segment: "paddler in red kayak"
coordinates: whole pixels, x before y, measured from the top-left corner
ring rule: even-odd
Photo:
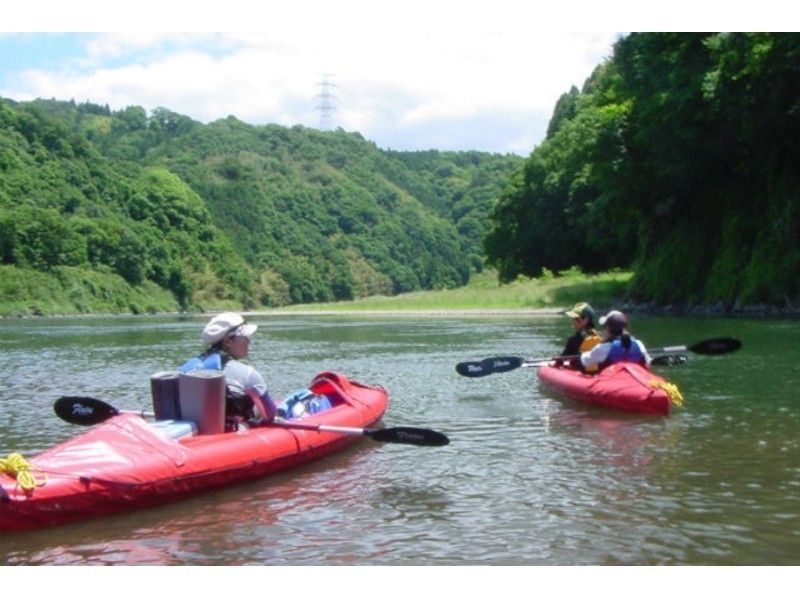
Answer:
[[[599,320],[600,325],[604,327],[607,335],[605,339],[588,352],[583,352],[580,359],[582,366],[588,370],[592,367],[603,368],[614,363],[623,362],[633,362],[649,368],[651,359],[643,343],[631,335],[628,330],[628,318],[620,311],[612,310],[606,316],[602,316]]]
[[[581,369],[579,355],[590,350],[600,343],[602,339],[595,328],[595,312],[591,305],[585,302],[579,302],[570,309],[563,312],[572,322],[575,332],[567,341],[561,355],[572,357],[569,359],[555,358],[555,366],[567,365],[577,369]]]
[[[239,361],[248,355],[250,338],[257,329],[257,325],[247,322],[239,313],[225,312],[212,317],[203,330],[202,339],[207,348],[202,354],[189,360],[180,367],[179,372],[186,373],[199,369],[221,370],[225,373],[226,387],[226,418],[241,418],[252,424],[271,422],[276,415],[276,407],[268,393],[264,379],[256,369]]]

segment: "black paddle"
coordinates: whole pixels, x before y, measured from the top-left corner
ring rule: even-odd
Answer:
[[[406,444],[420,446],[444,446],[450,443],[446,435],[430,429],[411,427],[396,427],[375,429],[308,424],[288,421],[269,423],[273,427],[277,427],[364,436],[369,437],[378,442]],[[141,411],[122,411],[103,401],[90,397],[65,396],[55,400],[54,409],[57,416],[67,422],[80,425],[94,425],[122,413],[134,413],[144,417],[154,417],[153,413]]]
[[[456,366],[456,370],[460,375],[468,377],[481,377],[496,373],[500,373],[523,367],[542,367],[548,365],[552,360],[559,359],[569,360],[580,356],[574,355],[572,356],[558,356],[528,361],[520,357],[511,356],[507,357],[492,357],[477,361],[460,362]],[[652,363],[656,365],[674,365],[685,362],[679,358],[686,356],[674,355],[681,353],[690,352],[703,355],[720,355],[740,350],[742,343],[738,339],[726,337],[720,337],[704,340],[689,346],[681,345],[650,349],[649,353],[660,353],[665,354],[653,359]]]
[[[154,413],[129,411],[122,411],[96,398],[75,396],[62,396],[54,402],[54,411],[59,418],[69,423],[88,426],[102,422],[121,413],[136,413],[143,417],[154,417]]]
[[[456,366],[456,370],[460,375],[468,377],[481,377],[495,373],[500,373],[510,371],[522,367],[532,367],[523,358],[514,356],[506,357],[492,357],[479,361],[460,362]],[[542,364],[549,363],[543,360]]]

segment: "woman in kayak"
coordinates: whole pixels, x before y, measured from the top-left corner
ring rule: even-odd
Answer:
[[[587,352],[581,354],[581,363],[588,372],[591,367],[603,368],[614,363],[623,362],[634,362],[649,368],[651,359],[643,343],[631,335],[628,330],[628,319],[622,312],[614,310],[599,319],[599,324],[605,328],[607,335],[606,339]]]
[[[264,423],[273,421],[276,413],[276,408],[268,392],[262,375],[254,368],[239,361],[248,355],[250,338],[257,329],[257,325],[246,322],[239,313],[226,312],[214,316],[207,324],[202,333],[202,339],[207,348],[202,354],[189,360],[179,368],[179,372],[186,373],[199,369],[223,370],[226,381],[226,416],[242,418],[252,423]]]
[[[602,340],[595,328],[594,320],[595,313],[591,305],[585,302],[580,302],[563,313],[571,319],[575,332],[567,341],[560,358],[555,358],[555,365],[561,366],[566,364],[577,369],[582,368],[579,356],[595,347]]]

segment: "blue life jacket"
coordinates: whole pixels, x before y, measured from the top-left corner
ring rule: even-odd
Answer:
[[[204,354],[191,358],[178,368],[179,373],[188,373],[200,369],[216,370],[220,371],[223,370],[223,364],[221,354],[217,352],[206,354]]]
[[[635,338],[630,336],[631,344],[628,350],[625,349],[620,338],[615,338],[611,344],[611,348],[603,365],[605,366],[621,362],[632,362],[645,365],[646,361],[644,356]]]

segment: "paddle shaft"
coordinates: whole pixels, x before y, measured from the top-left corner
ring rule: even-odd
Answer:
[[[345,427],[341,426],[304,424],[299,422],[285,421],[278,422],[274,421],[267,425],[274,427],[279,427],[289,429],[294,429],[311,431],[336,433],[345,435],[362,436],[369,436],[376,431],[368,428]]]
[[[372,429],[326,425],[315,425],[284,421],[286,422],[272,422],[270,426],[321,432],[327,432],[358,436],[366,436],[376,441],[421,446],[443,446],[449,444],[449,439],[442,433],[428,429],[412,427],[392,427]]]
[[[735,351],[741,347],[741,343],[738,339],[730,338],[715,338],[698,342],[688,346],[684,345],[668,346],[648,349],[648,354],[666,354],[690,352],[699,354],[710,355],[716,355],[723,354]],[[557,358],[567,359],[578,358],[582,355],[557,356]],[[557,359],[555,357],[549,359]]]
[[[673,356],[674,353],[683,353],[687,352],[685,347],[681,350],[677,347],[666,347],[662,349],[654,349],[648,353],[661,353],[661,355],[654,357],[651,361],[651,365],[664,365],[659,359]],[[559,359],[568,360],[579,359],[581,355],[573,355],[569,356],[559,356],[548,360],[534,361],[523,361],[520,367],[527,368],[534,367],[532,368],[545,367],[552,364],[554,360]]]
[[[481,377],[495,373],[500,373],[523,367],[544,367],[552,361],[557,359],[567,361],[580,358],[580,355],[561,355],[542,359],[532,360],[525,360],[520,357],[512,356],[487,358],[480,361],[461,362],[456,365],[456,370],[460,375],[468,377]],[[661,354],[665,356],[679,353],[690,352],[707,355],[719,355],[735,351],[741,348],[741,341],[735,338],[721,337],[704,340],[689,346],[681,345],[650,349],[649,353]]]
[[[269,426],[322,432],[327,432],[338,433],[348,435],[366,435],[374,430],[362,428],[322,425],[305,424],[294,422],[278,422],[272,421]],[[120,410],[113,407],[109,412],[106,419],[118,414],[134,414],[139,415],[144,418],[155,418],[155,412],[128,410]]]
[[[666,353],[652,358],[650,365],[662,366],[663,365],[673,365],[685,363],[687,358],[685,356],[677,355],[673,353]],[[547,360],[545,361],[526,361],[521,364],[522,368],[532,367],[536,368],[541,367],[545,367],[550,365],[554,362],[551,360]]]
[[[377,441],[422,446],[443,446],[449,443],[449,439],[442,433],[424,428],[404,427],[382,428],[377,429],[309,424],[287,421],[273,421],[266,425],[272,427],[334,433],[358,436],[367,436]],[[153,412],[120,410],[105,402],[91,397],[62,397],[54,403],[54,410],[60,418],[70,423],[81,425],[91,425],[99,423],[119,414],[134,414],[144,417],[155,417]]]

